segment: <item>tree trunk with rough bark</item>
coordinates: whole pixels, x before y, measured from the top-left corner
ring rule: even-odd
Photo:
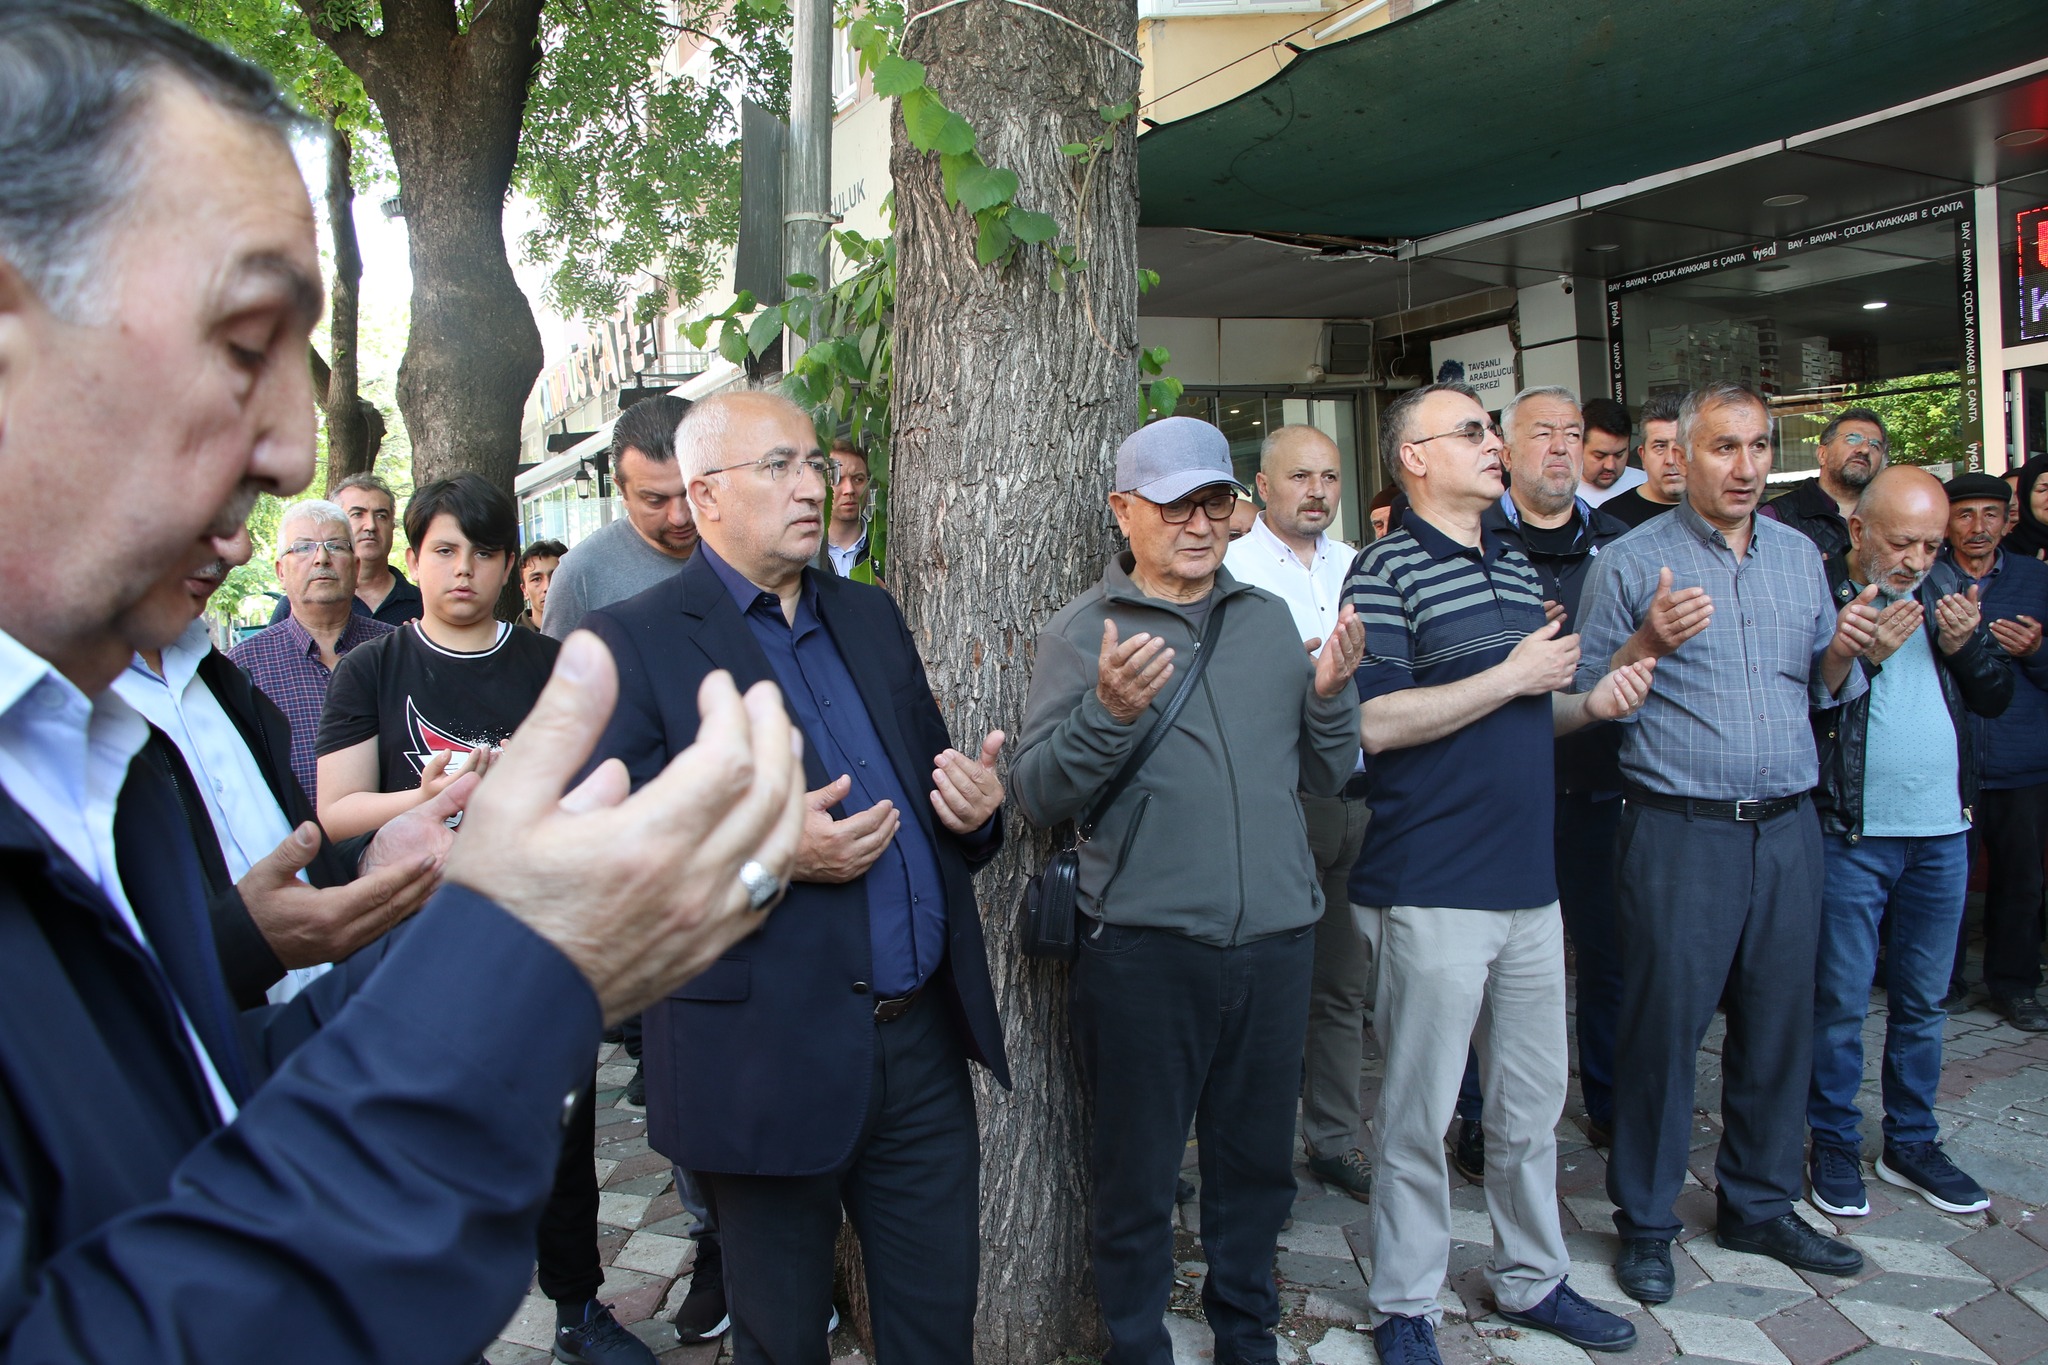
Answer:
[[[926,63],[928,84],[977,131],[981,156],[1020,175],[1016,205],[1054,215],[1090,266],[1058,295],[1047,286],[1047,251],[1028,247],[1004,270],[976,265],[974,219],[945,205],[938,162],[909,145],[898,114],[891,153],[899,238],[890,575],[960,748],[968,752],[991,727],[1018,732],[1039,628],[1063,604],[1095,582],[1118,543],[1106,503],[1117,445],[1137,424],[1137,163],[1129,124],[1095,170],[1084,211],[1077,162],[1059,149],[1104,133],[1098,108],[1136,98],[1139,68],[1109,44],[1135,50],[1137,11],[1131,0],[1053,0],[1060,12],[1109,42],[1018,5],[913,1],[905,55]],[[977,882],[1016,1089],[1009,1093],[977,1077],[982,1135],[982,1268],[976,1359],[994,1365],[1037,1365],[1098,1346],[1101,1335],[1087,1259],[1087,1110],[1076,1084],[1067,1034],[1067,968],[1019,955],[1014,908],[1023,883],[1053,848],[1011,808],[1005,851]]]
[[[372,472],[376,451],[369,418],[359,394],[359,295],[363,265],[353,220],[352,145],[346,132],[330,124],[326,197],[334,262],[329,311],[331,360],[320,393],[328,439],[327,490],[354,474]]]
[[[524,402],[540,370],[543,351],[531,310],[510,269],[502,223],[531,79],[540,55],[537,38],[543,0],[496,0],[476,8],[468,28],[461,27],[453,0],[382,0],[380,32],[327,23],[331,8],[320,0],[298,0],[316,33],[359,78],[383,119],[399,175],[413,280],[409,339],[399,372],[397,398],[412,442],[415,480],[421,483],[466,470],[478,472],[511,492]]]

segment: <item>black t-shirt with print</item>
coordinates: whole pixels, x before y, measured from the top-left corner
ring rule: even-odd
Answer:
[[[464,753],[483,744],[502,744],[526,717],[550,675],[560,644],[544,636],[500,622],[496,643],[486,651],[465,653],[446,650],[426,638],[416,621],[355,648],[341,659],[331,678],[316,746],[322,756],[374,738],[378,741],[379,790],[386,793],[418,789],[424,764],[436,750]]]

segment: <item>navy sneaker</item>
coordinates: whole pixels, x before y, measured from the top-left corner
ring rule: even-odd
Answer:
[[[1498,1309],[1498,1317],[1517,1325],[1553,1334],[1584,1350],[1611,1352],[1627,1351],[1637,1342],[1637,1330],[1627,1319],[1594,1305],[1572,1290],[1565,1280],[1561,1281],[1544,1300],[1528,1309],[1519,1311]]]
[[[656,1358],[648,1346],[616,1321],[608,1307],[593,1301],[585,1320],[580,1324],[558,1328],[553,1348],[554,1359],[567,1365],[656,1365]]]
[[[1437,1346],[1432,1322],[1428,1318],[1393,1315],[1372,1329],[1372,1336],[1381,1365],[1443,1365]]]
[[[1867,1216],[1869,1211],[1866,1189],[1861,1175],[1860,1154],[1854,1149],[1816,1139],[1811,1144],[1808,1166],[1809,1183],[1813,1204],[1824,1212],[1839,1216]]]
[[[1959,1169],[1936,1142],[1895,1144],[1887,1140],[1882,1155],[1876,1166],[1877,1176],[1889,1183],[1914,1190],[1939,1209],[1951,1213],[1970,1213],[1986,1209],[1990,1202],[1987,1193],[1975,1180]]]

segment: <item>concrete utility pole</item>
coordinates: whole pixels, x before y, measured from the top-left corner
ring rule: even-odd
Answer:
[[[829,249],[831,157],[833,110],[832,74],[833,29],[831,0],[792,0],[794,27],[791,52],[790,133],[784,171],[784,273],[810,275],[823,287],[829,280]],[[785,368],[801,354],[803,342],[791,333],[784,333]]]

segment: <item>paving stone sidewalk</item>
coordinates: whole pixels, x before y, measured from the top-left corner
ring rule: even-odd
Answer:
[[[2048,1157],[2048,1035],[2022,1034],[1980,1006],[1950,1016],[1939,1112],[1948,1152],[1994,1194],[1988,1213],[1959,1217],[1938,1213],[1913,1193],[1869,1180],[1871,1215],[1834,1220],[1802,1202],[1797,1212],[1820,1229],[1849,1237],[1866,1254],[1865,1272],[1843,1281],[1793,1271],[1769,1259],[1721,1250],[1712,1241],[1712,1164],[1719,1143],[1720,1021],[1700,1054],[1697,1120],[1687,1188],[1678,1205],[1686,1230],[1673,1254],[1678,1292],[1670,1303],[1647,1309],[1622,1295],[1610,1271],[1615,1244],[1602,1155],[1585,1142],[1576,1079],[1559,1132],[1559,1191],[1575,1289],[1634,1321],[1641,1339],[1615,1365],[1651,1365],[1680,1355],[1747,1365],[2021,1365],[2048,1365]],[[666,1365],[709,1365],[722,1358],[722,1344],[681,1347],[668,1320],[686,1293],[695,1249],[665,1160],[647,1147],[643,1113],[622,1101],[632,1065],[615,1046],[600,1051],[597,1167],[602,1191],[600,1243],[608,1274],[601,1296]],[[1300,1194],[1276,1264],[1286,1310],[1280,1360],[1322,1365],[1378,1365],[1364,1326],[1363,1287],[1371,1266],[1365,1206],[1330,1190],[1298,1166]],[[1482,1189],[1452,1174],[1453,1244],[1439,1344],[1447,1365],[1592,1365],[1593,1357],[1557,1339],[1513,1328],[1496,1317],[1481,1274],[1493,1240]],[[486,1355],[496,1365],[536,1365],[550,1359],[553,1307],[534,1289]],[[1879,992],[1866,1027],[1865,1154],[1879,1150],[1877,1080],[1885,1012]],[[1196,1307],[1168,1316],[1179,1365],[1202,1365],[1210,1359],[1208,1333]],[[1176,1305],[1192,1305],[1200,1275],[1197,1209],[1180,1210],[1185,1255]],[[865,1362],[843,1327],[832,1339],[837,1365]],[[1367,1038],[1366,1112],[1377,1100],[1379,1064]]]

